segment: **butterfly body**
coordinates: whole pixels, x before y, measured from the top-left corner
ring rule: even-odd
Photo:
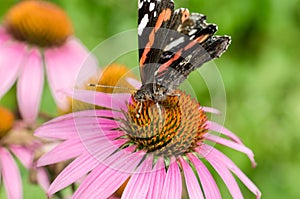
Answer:
[[[155,102],[156,103],[165,100],[168,95],[171,95],[171,92],[165,87],[161,85],[153,83],[149,83],[149,84],[142,85],[142,87],[138,90],[135,92],[133,97],[137,100],[142,102],[143,101],[150,100]]]
[[[226,51],[231,41],[230,37],[226,36],[215,36],[214,34],[217,30],[217,25],[206,23],[206,16],[198,13],[190,13],[188,9],[182,8],[174,10],[174,2],[171,0],[139,0],[138,36],[139,40],[140,73],[142,84],[141,88],[135,93],[133,97],[140,102],[150,100],[156,103],[166,99],[167,96],[174,95],[173,93],[188,76],[193,71],[200,67],[204,63],[213,59],[220,57],[222,53]]]

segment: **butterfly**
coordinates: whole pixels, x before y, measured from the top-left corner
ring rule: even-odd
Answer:
[[[219,57],[226,51],[231,41],[230,36],[215,36],[214,34],[217,30],[217,25],[207,23],[205,15],[197,13],[190,13],[188,9],[184,8],[174,9],[174,2],[171,0],[139,0],[138,4],[139,8],[138,13],[138,34],[139,56],[139,66],[142,85],[133,95],[134,99],[140,102],[149,100],[153,101],[157,104],[170,96],[174,95],[174,90],[178,88],[181,83],[186,79],[190,73],[198,68],[206,62]]]

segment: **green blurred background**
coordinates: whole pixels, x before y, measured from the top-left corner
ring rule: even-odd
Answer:
[[[268,199],[283,198],[295,199],[300,197],[300,122],[300,71],[299,67],[300,57],[300,0],[246,0],[242,1],[238,0],[175,0],[176,7],[186,7],[195,12],[199,12],[208,16],[208,22],[215,23],[219,26],[218,35],[226,34],[232,36],[232,43],[229,49],[220,59],[215,61],[221,73],[226,90],[227,100],[227,108],[225,126],[236,133],[254,151],[256,160],[258,164],[257,168],[252,169],[248,159],[236,151],[222,148],[225,153],[234,160],[237,164],[257,185],[261,190],[264,198]],[[72,20],[75,28],[75,34],[89,49],[93,49],[97,44],[115,34],[124,31],[135,28],[137,24],[137,0],[53,0],[59,5],[64,8]],[[22,169],[24,180],[24,198],[44,198],[42,192],[36,187],[27,185],[27,173]],[[8,0],[1,0],[0,13],[1,18],[8,8],[18,1]],[[199,91],[198,98],[204,104],[208,103],[209,97]],[[246,199],[255,197],[241,184]],[[43,107],[50,107],[51,102],[44,95]],[[6,97],[2,103],[14,104],[13,97]],[[220,186],[226,198],[230,198],[221,181]],[[3,188],[0,188],[0,198],[4,197]]]

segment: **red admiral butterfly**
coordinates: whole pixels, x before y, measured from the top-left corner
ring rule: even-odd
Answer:
[[[169,95],[174,95],[173,92],[187,77],[190,73],[199,67],[204,63],[208,61],[221,56],[226,50],[231,41],[230,36],[213,36],[217,29],[217,25],[206,23],[206,16],[198,13],[190,13],[188,9],[182,8],[174,10],[174,2],[171,0],[139,0],[138,27],[139,54],[140,62],[140,73],[142,84],[141,88],[135,93],[133,97],[140,102],[148,100],[154,101],[157,105]]]

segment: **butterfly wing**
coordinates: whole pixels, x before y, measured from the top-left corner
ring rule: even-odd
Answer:
[[[162,63],[155,72],[155,82],[161,85],[166,86],[171,90],[177,88],[187,77],[190,73],[206,62],[219,57],[226,51],[231,41],[230,37],[226,36],[215,36],[214,34],[217,30],[217,26],[214,24],[207,24],[205,15],[197,13],[191,13],[178,27],[177,25],[176,33],[171,32],[178,37],[171,36],[175,39],[165,47],[161,57],[158,62]],[[182,9],[174,11],[177,12],[182,12]],[[185,10],[186,14],[189,11]]]
[[[217,26],[213,24],[207,24],[205,15],[195,13],[190,13],[187,9],[181,8],[174,11],[174,4],[172,0],[139,0],[139,29],[138,27],[139,41],[140,71],[142,84],[152,83],[156,83],[166,87],[171,90],[177,87],[187,78],[188,74],[209,60],[219,57],[227,48],[230,42],[230,38],[226,36],[213,36],[217,30]]]
[[[169,0],[163,0],[159,1],[155,0],[139,0],[138,26],[138,38],[139,48],[140,68],[140,72],[142,83],[145,84],[154,80],[154,72],[159,68],[160,64],[158,62],[162,54],[162,49],[165,45],[165,37],[168,34],[163,31],[167,31],[172,18],[174,10],[174,5],[173,1]]]

